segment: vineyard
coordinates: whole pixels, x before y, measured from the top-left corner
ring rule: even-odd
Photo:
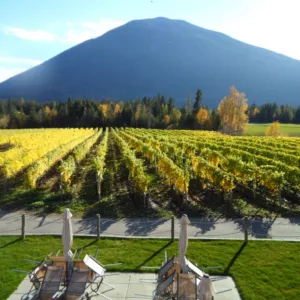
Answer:
[[[133,129],[99,128],[101,129],[46,129],[0,130],[0,182],[1,192],[0,209],[26,209],[38,212],[61,212],[67,205],[79,214],[89,215],[96,212],[110,217],[141,216],[156,217],[178,215],[185,212],[192,216],[207,217],[214,216],[239,217],[247,215],[260,217],[278,215],[285,217],[300,216],[300,138],[242,137],[234,137],[208,131]]]

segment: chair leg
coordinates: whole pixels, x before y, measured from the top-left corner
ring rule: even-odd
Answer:
[[[97,292],[97,295],[101,296],[109,300],[111,300],[111,298],[105,295],[100,293],[101,292]]]
[[[115,289],[113,286],[107,283],[103,280],[102,283],[110,287],[112,288],[110,289]]]

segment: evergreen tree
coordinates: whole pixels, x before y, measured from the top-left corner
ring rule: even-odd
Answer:
[[[300,106],[296,109],[295,113],[294,122],[298,124],[300,124]]]
[[[201,89],[197,89],[195,100],[195,102],[193,108],[193,114],[196,115],[201,107],[202,97],[202,91]]]
[[[190,94],[188,97],[184,106],[180,108],[175,107],[173,96],[167,102],[165,97],[159,94],[153,98],[145,97],[125,102],[115,102],[109,99],[104,99],[101,101],[93,101],[80,99],[74,100],[70,98],[65,102],[57,102],[53,101],[42,104],[22,99],[13,100],[11,97],[9,100],[0,100],[0,112],[1,128],[28,128],[51,127],[104,127],[108,126],[113,127],[126,127],[167,128],[174,128],[195,129],[201,127],[205,129],[218,130],[220,122],[220,116],[216,110],[211,110],[206,106],[201,105],[202,93],[200,89],[198,89],[192,111],[191,106]],[[256,122],[271,123],[277,120],[283,123],[296,123],[300,124],[300,107],[297,108],[286,105],[279,106],[275,103],[267,103],[260,106],[254,104],[245,111],[251,122]],[[231,110],[226,110],[227,117],[231,114]],[[205,117],[205,111],[208,111],[208,118]],[[234,94],[240,95],[234,91]],[[202,109],[201,113],[198,112]],[[197,110],[196,114],[193,113]]]
[[[5,115],[7,112],[6,105],[6,101],[1,101],[0,104],[0,116]]]
[[[191,104],[190,93],[188,93],[187,103],[185,113],[186,111],[186,115],[190,114],[191,112]]]
[[[170,97],[168,103],[168,113],[171,114],[173,109],[175,105],[174,106],[174,101],[173,97]]]

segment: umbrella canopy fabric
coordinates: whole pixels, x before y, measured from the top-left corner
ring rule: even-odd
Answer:
[[[64,210],[63,223],[62,241],[64,248],[64,259],[67,261],[71,260],[73,254],[71,250],[72,245],[73,241],[73,236],[72,223],[71,221],[72,215],[69,209],[68,208]]]
[[[190,223],[189,219],[188,219],[187,215],[184,214],[181,219],[180,222],[181,227],[180,231],[179,242],[179,262],[181,266],[182,270],[185,270],[187,265],[187,262],[186,257],[185,257],[188,245],[188,226]]]
[[[215,293],[214,288],[208,274],[205,274],[203,278],[201,280],[197,287],[198,293],[198,295],[201,297],[198,299],[203,300],[211,300]]]

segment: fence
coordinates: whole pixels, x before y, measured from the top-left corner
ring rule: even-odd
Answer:
[[[232,220],[207,218],[190,218],[190,223],[188,231],[189,239],[226,239],[245,240],[262,239],[279,240],[300,241],[300,219],[280,219],[272,220],[266,219],[262,220],[250,219],[245,218]],[[99,214],[94,217],[85,219],[72,219],[73,230],[74,236],[90,236],[98,238],[105,237],[136,238],[164,238],[173,240],[179,237],[180,228],[179,219],[171,218],[169,219],[151,218],[135,218],[115,219],[101,218]],[[45,216],[40,217],[28,215],[10,214],[0,216],[0,235],[21,235],[24,239],[26,235],[61,235],[63,222],[61,218],[52,218]]]

